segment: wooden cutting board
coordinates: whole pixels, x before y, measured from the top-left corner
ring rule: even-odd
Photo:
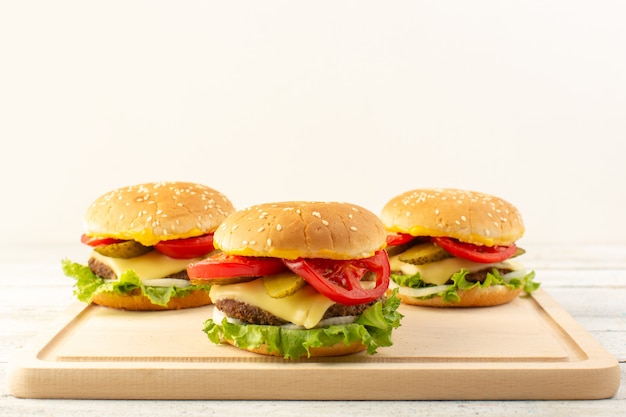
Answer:
[[[490,308],[446,309],[400,306],[405,316],[400,327],[393,332],[393,347],[380,348],[377,355],[357,354],[335,358],[293,361],[253,354],[225,345],[213,345],[202,331],[204,321],[212,315],[212,306],[168,312],[127,312],[76,303],[69,308],[50,329],[16,354],[9,364],[9,389],[14,396],[33,398],[122,399],[215,399],[390,400],[446,399],[453,400],[590,399],[608,398],[616,394],[620,381],[619,363],[607,352],[542,289],[531,297],[519,298],[509,304]]]

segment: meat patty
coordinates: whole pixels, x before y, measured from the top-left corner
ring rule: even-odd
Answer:
[[[468,273],[465,277],[466,280],[470,282],[483,282],[486,278],[487,273],[489,273],[494,269],[490,268],[489,269],[485,269],[480,271],[477,271],[472,273]],[[499,274],[503,275],[513,270],[507,269],[497,269]]]
[[[230,299],[215,301],[215,306],[227,316],[250,324],[267,325],[273,325],[280,326],[288,322],[258,307],[242,302]],[[382,297],[369,303],[347,306],[349,305],[335,304],[328,308],[323,317],[323,319],[346,316],[357,316],[361,314],[369,307],[381,299]]]
[[[98,276],[104,279],[108,279],[112,280],[118,278],[113,270],[109,266],[95,258],[91,257],[88,261],[88,265],[92,272]],[[186,269],[185,270],[169,275],[163,278],[172,278],[189,280]]]

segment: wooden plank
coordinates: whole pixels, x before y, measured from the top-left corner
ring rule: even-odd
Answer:
[[[587,399],[608,398],[615,394],[619,386],[620,372],[617,361],[609,354],[544,291],[540,290],[531,298],[520,298],[507,305],[490,308],[466,309],[437,309],[401,306],[405,317],[400,328],[394,332],[394,345],[373,356],[362,354],[314,360],[288,361],[244,352],[227,345],[214,346],[201,331],[203,321],[211,316],[212,306],[171,312],[135,313],[73,303],[50,329],[17,354],[10,363],[8,379],[11,393],[17,397],[52,398],[148,399],[275,399],[325,400],[398,399]]]

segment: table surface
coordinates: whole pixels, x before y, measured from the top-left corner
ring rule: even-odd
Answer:
[[[536,279],[548,293],[612,355],[620,362],[621,384],[616,395],[612,399],[583,401],[308,401],[156,401],[21,399],[11,396],[7,384],[7,365],[12,354],[27,343],[65,310],[72,301],[72,280],[64,276],[60,269],[60,262],[64,258],[80,261],[88,256],[88,250],[74,243],[8,246],[0,247],[0,281],[3,287],[0,296],[0,416],[15,416],[40,414],[48,416],[99,416],[108,414],[157,417],[163,415],[204,415],[301,416],[343,415],[348,416],[378,415],[411,416],[422,414],[433,416],[466,415],[496,416],[507,415],[534,415],[571,416],[575,412],[586,415],[605,416],[626,415],[626,389],[623,382],[626,376],[626,245],[601,246],[530,244],[524,246],[527,252],[521,260],[528,267],[536,270]]]

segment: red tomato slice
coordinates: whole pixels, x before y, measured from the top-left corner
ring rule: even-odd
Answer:
[[[294,260],[283,260],[286,266],[304,279],[319,292],[335,302],[346,305],[353,305],[365,303],[375,300],[383,295],[388,288],[390,271],[388,256],[384,250],[379,250],[372,257],[358,260],[336,260],[301,258]],[[361,281],[369,270],[376,275],[376,283],[373,289],[362,288]]]
[[[163,254],[172,258],[179,259],[187,259],[204,256],[214,250],[213,241],[213,234],[212,233],[190,238],[169,240],[159,242],[153,247],[158,251]]]
[[[280,258],[239,256],[235,255],[228,255],[221,252],[210,257],[189,265],[186,270],[191,281],[203,281],[218,284],[239,282],[246,280],[241,278],[257,277],[275,274],[287,269]]]
[[[84,234],[81,237],[81,242],[85,244],[93,247],[123,242],[124,240],[117,239],[105,237],[95,237]]]
[[[455,239],[444,237],[432,237],[433,242],[454,256],[466,259],[474,262],[485,263],[493,263],[500,262],[512,257],[516,253],[517,249],[516,245],[512,244],[508,246],[496,246],[490,247],[477,245],[461,242]]]
[[[400,245],[408,242],[414,239],[416,237],[409,234],[399,233],[388,233],[386,239],[386,243],[388,247]]]

